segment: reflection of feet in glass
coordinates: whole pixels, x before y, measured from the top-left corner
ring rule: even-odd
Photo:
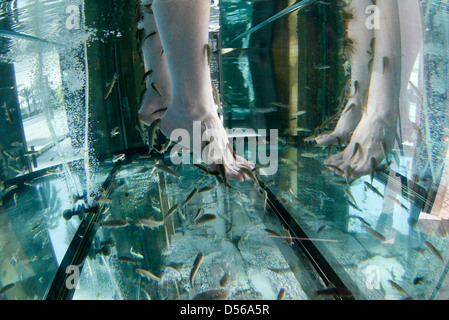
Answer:
[[[388,152],[392,149],[396,133],[396,128],[399,106],[401,63],[400,53],[401,49],[399,26],[398,19],[390,19],[383,17],[380,24],[384,27],[374,31],[375,43],[373,50],[373,60],[369,62],[369,65],[365,65],[366,70],[372,70],[369,83],[369,91],[366,105],[362,109],[358,109],[356,103],[352,108],[346,107],[334,132],[328,135],[317,137],[317,143],[324,145],[328,143],[333,143],[337,138],[342,142],[346,142],[353,129],[354,131],[346,148],[341,152],[332,156],[326,160],[325,164],[337,167],[352,179],[368,174],[378,166],[383,161],[388,159]],[[378,5],[383,12],[389,12],[394,17],[398,15],[396,1],[390,0],[386,1],[379,1]],[[356,62],[360,58],[355,51],[352,61]],[[358,113],[356,109],[363,111]],[[361,114],[360,123],[358,118]]]

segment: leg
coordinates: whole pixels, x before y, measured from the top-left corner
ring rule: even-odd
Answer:
[[[371,172],[371,168],[378,166],[385,158],[394,143],[396,135],[396,126],[399,109],[399,98],[401,83],[401,38],[399,21],[398,0],[377,0],[377,5],[380,11],[380,28],[373,31],[376,42],[367,104],[364,109],[361,120],[354,132],[350,142],[344,151],[329,158],[325,163],[340,167],[341,171],[349,170],[351,178],[356,178]]]
[[[170,104],[172,92],[170,74],[163,50],[158,30],[152,9],[153,0],[147,0],[142,6],[143,19],[141,25],[143,30],[142,39],[142,52],[144,60],[146,75],[144,80],[146,84],[146,90],[143,96],[142,101],[141,108],[139,112],[140,119],[144,124],[149,125],[154,121],[160,119]]]
[[[351,95],[347,102],[335,129],[332,133],[328,133],[320,135],[316,139],[317,144],[324,146],[329,144],[344,143],[348,143],[350,137],[360,120],[370,82],[370,62],[373,57],[372,55],[374,43],[374,31],[365,27],[365,21],[367,16],[365,11],[368,6],[372,4],[371,0],[357,0],[352,2],[345,10],[346,14],[352,16],[348,22],[347,27],[346,38],[342,41],[346,43],[342,49],[351,70],[350,91]]]
[[[161,119],[160,128],[167,137],[172,137],[172,133],[176,133],[177,129],[185,129],[189,134],[190,138],[187,142],[183,140],[178,143],[184,147],[190,149],[208,164],[224,163],[227,177],[242,181],[246,177],[239,171],[242,166],[252,169],[253,165],[238,155],[234,158],[232,150],[228,146],[228,140],[226,132],[218,116],[213,97],[206,45],[208,45],[210,5],[210,0],[155,0],[153,6],[156,21],[169,68],[172,82],[172,99],[167,111]],[[214,134],[208,145],[205,141],[194,141],[194,121],[201,121],[201,135]],[[214,150],[213,155],[205,159],[203,151],[207,145],[207,150]]]

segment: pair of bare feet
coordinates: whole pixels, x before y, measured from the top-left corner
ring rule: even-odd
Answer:
[[[146,71],[147,90],[143,96],[141,108],[139,114],[141,122],[148,125],[160,119],[160,128],[164,135],[170,139],[180,128],[189,134],[189,141],[178,142],[184,147],[201,157],[206,146],[211,152],[206,162],[214,169],[218,168],[218,164],[223,164],[227,178],[243,181],[250,179],[240,169],[244,167],[253,170],[254,165],[239,155],[235,155],[230,147],[227,134],[218,115],[212,92],[210,73],[208,62],[209,56],[207,48],[209,33],[210,0],[204,0],[193,1],[187,0],[163,0],[145,1],[142,7],[143,19],[140,24],[143,31],[142,48]],[[194,122],[201,122],[201,143],[192,140],[195,136],[194,131]]]
[[[325,146],[332,144],[347,144],[346,148],[325,161],[331,170],[337,173],[347,175],[350,180],[372,173],[382,162],[389,164],[388,153],[394,145],[395,141],[399,111],[399,99],[401,87],[401,43],[398,4],[395,0],[377,0],[377,6],[383,14],[380,18],[380,28],[368,29],[365,24],[367,18],[366,8],[373,4],[370,0],[354,0],[345,10],[345,15],[351,17],[347,25],[346,37],[343,41],[344,50],[351,65],[351,93],[334,131],[319,135],[315,140],[318,145]]]

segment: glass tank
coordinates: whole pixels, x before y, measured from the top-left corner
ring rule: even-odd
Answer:
[[[449,203],[448,178],[448,103],[449,5],[443,0],[351,0],[329,1],[305,0],[202,0],[194,1],[128,0],[103,1],[83,0],[13,0],[0,2],[0,280],[0,300],[445,300],[449,298],[448,259]]]

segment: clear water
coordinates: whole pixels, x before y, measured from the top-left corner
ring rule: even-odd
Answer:
[[[114,1],[110,7],[94,1],[54,1],[17,0],[0,2],[0,105],[0,160],[1,199],[0,212],[0,299],[42,299],[60,297],[75,299],[149,299],[186,300],[208,290],[224,288],[229,291],[229,299],[276,299],[281,290],[285,290],[284,300],[334,299],[330,296],[317,296],[317,291],[337,285],[328,281],[336,275],[356,299],[447,299],[449,294],[447,275],[448,213],[446,193],[448,174],[446,163],[449,134],[447,120],[449,7],[446,1],[421,1],[424,29],[423,48],[410,78],[420,89],[407,86],[408,115],[401,114],[401,121],[411,120],[419,126],[390,153],[391,165],[384,170],[378,170],[372,183],[379,195],[367,186],[371,179],[368,174],[348,185],[344,178],[327,170],[323,163],[337,148],[330,151],[304,141],[322,122],[335,113],[347,78],[338,55],[343,26],[337,7],[313,4],[270,20],[294,2],[288,1],[212,1],[210,35],[222,49],[214,52],[211,66],[214,84],[220,92],[224,107],[223,120],[227,129],[278,130],[279,136],[270,153],[277,172],[260,177],[272,194],[264,211],[264,195],[250,181],[226,187],[215,178],[192,165],[183,164],[176,168],[179,178],[155,168],[156,160],[173,168],[168,154],[150,154],[136,126],[144,69],[140,60],[136,37],[137,28],[136,1]],[[164,225],[153,229],[137,227],[131,222],[145,217],[160,221],[175,204],[183,204],[193,189],[215,185],[213,190],[196,195],[186,206],[178,208]],[[327,262],[323,276],[310,258],[310,243]],[[76,289],[71,291],[65,268],[73,263],[80,272]],[[199,208],[216,218],[203,225],[196,225],[194,220]],[[122,218],[128,225],[115,228],[99,227],[99,222]],[[199,252],[205,256],[191,283],[189,279],[194,262]],[[108,98],[104,99],[106,90],[116,72],[119,76]],[[248,159],[256,155],[249,139],[244,154]],[[160,280],[143,277],[135,269],[148,270]],[[318,71],[312,66],[318,61],[332,68]],[[291,115],[300,110],[308,112],[296,122]],[[383,240],[366,230],[368,225],[383,236]],[[282,207],[292,220],[277,216]],[[95,201],[100,193],[108,199],[107,203]],[[120,153],[126,154],[124,161],[112,161]],[[292,244],[286,230],[290,227],[290,235],[299,237]],[[422,143],[406,149],[421,135]],[[227,272],[230,281],[219,283]],[[259,150],[267,142],[259,138]],[[393,286],[391,281],[400,286],[406,293]]]

